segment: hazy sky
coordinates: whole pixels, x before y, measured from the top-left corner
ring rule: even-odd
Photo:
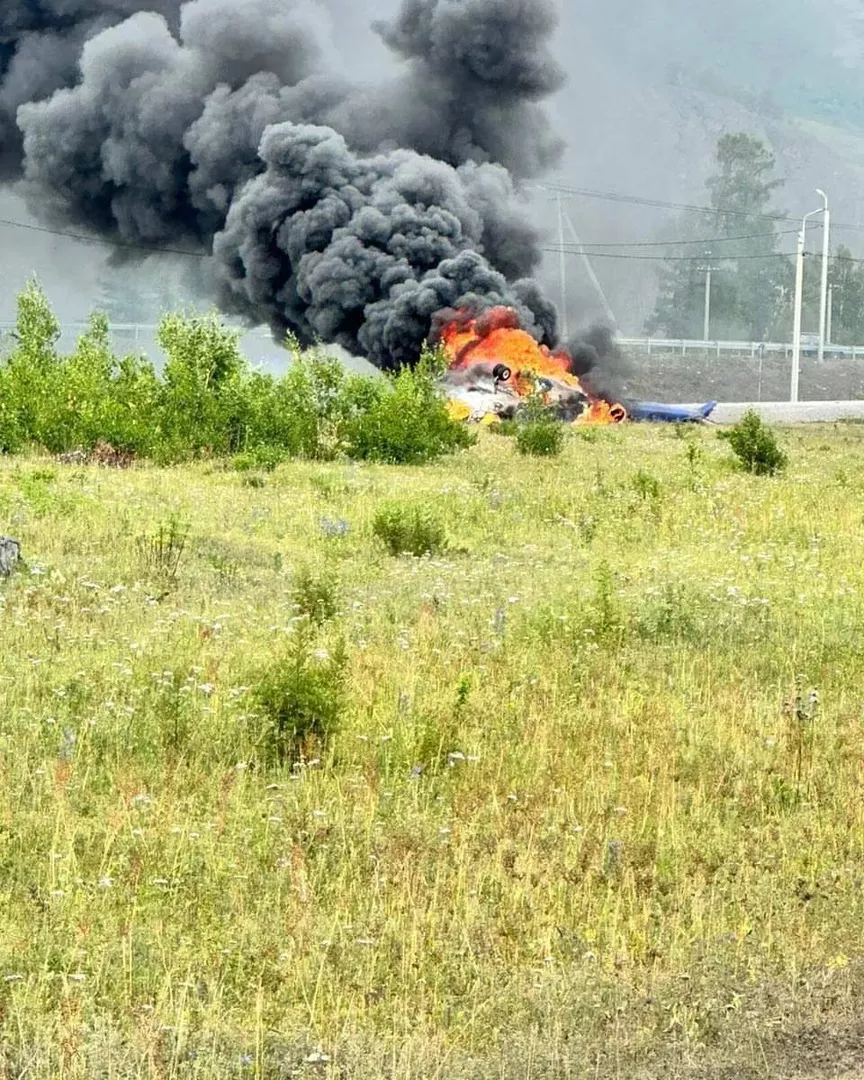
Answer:
[[[864,6],[857,0],[650,0],[562,0],[562,22],[554,49],[567,66],[570,84],[552,104],[556,125],[569,144],[566,159],[554,176],[577,186],[678,201],[701,201],[715,138],[729,130],[750,129],[771,140],[787,183],[781,202],[793,212],[809,208],[815,185],[830,190],[838,223],[864,221],[864,208],[857,192],[864,190],[864,115],[856,119],[864,88]],[[97,248],[0,225],[0,243],[4,257],[0,266],[0,321],[12,318],[15,292],[33,272],[43,281],[62,319],[82,319],[97,298],[104,259]],[[394,12],[397,0],[322,0],[333,14],[333,41],[348,75],[377,82],[393,60],[368,24]],[[648,238],[670,218],[665,212],[598,200],[574,199],[568,209],[586,242]],[[637,327],[650,305],[654,267],[597,259],[595,267],[629,330]],[[594,315],[597,299],[585,275],[574,264],[570,278],[574,315]],[[0,217],[29,222],[20,200],[0,192]],[[745,95],[772,94],[776,111],[767,116]],[[539,201],[535,212],[554,234],[555,218],[548,205]],[[553,257],[547,269],[550,290],[555,296],[557,267]],[[856,233],[837,237],[856,248]]]

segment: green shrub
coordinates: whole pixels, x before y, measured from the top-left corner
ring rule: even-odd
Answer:
[[[90,450],[101,444],[107,444],[119,451],[145,456],[152,452],[158,433],[158,414],[160,403],[160,383],[151,362],[143,357],[129,357],[119,360],[112,353],[107,316],[94,314],[86,331],[79,339],[74,353],[61,361],[58,371],[59,378],[56,428],[49,439],[42,436],[47,448],[57,452],[78,449]]]
[[[312,636],[301,628],[287,655],[271,664],[259,677],[254,692],[254,699],[264,724],[261,734],[261,746],[268,758],[277,762],[294,761],[311,754],[337,732],[344,712],[347,656],[342,643],[330,652],[313,648]]]
[[[695,591],[678,582],[669,582],[652,592],[646,599],[635,620],[635,630],[640,637],[648,641],[679,640],[696,640],[701,633],[704,639],[704,628],[700,622],[700,598]]]
[[[598,640],[607,641],[619,638],[623,632],[625,624],[625,617],[616,590],[616,579],[608,562],[603,561],[597,569],[593,601],[587,609],[588,625]]]
[[[280,448],[266,445],[259,445],[234,457],[232,464],[235,470],[242,473],[248,473],[257,470],[272,472],[285,460],[285,454]]]
[[[107,319],[101,315],[93,315],[73,354],[63,358],[55,351],[60,328],[42,291],[34,281],[19,297],[15,348],[0,370],[0,449],[11,451],[32,443],[55,453],[81,449],[89,450],[102,443],[129,454],[150,455],[159,439],[160,380],[148,360],[136,358],[117,360],[111,351]]]
[[[164,316],[158,328],[157,341],[166,353],[160,423],[163,458],[169,460],[203,452],[222,454],[236,452],[245,446],[247,401],[245,393],[246,364],[239,348],[240,331],[224,326],[216,311],[205,316],[174,313]]]
[[[343,390],[348,375],[337,360],[315,354],[305,358],[297,354],[285,376],[279,380],[258,376],[252,387],[248,444],[280,447],[287,456],[318,460],[331,459],[338,451],[342,434]]]
[[[347,431],[351,456],[359,459],[397,464],[423,464],[445,454],[466,448],[475,442],[475,437],[465,424],[454,420],[449,416],[438,378],[440,359],[437,353],[427,351],[416,369],[404,369],[395,377],[382,382],[378,392],[362,411],[358,410]]]
[[[35,280],[30,282],[18,297],[14,349],[4,365],[0,377],[0,399],[3,403],[0,419],[0,434],[6,450],[15,451],[30,443],[47,446],[58,425],[57,411],[60,363],[56,348],[60,333],[60,326],[43,291]]]
[[[390,554],[396,556],[408,554],[418,557],[429,554],[438,554],[448,549],[446,531],[442,523],[429,508],[418,504],[390,503],[381,506],[376,513],[373,524],[373,534],[383,542]]]
[[[756,411],[751,409],[747,411],[741,421],[728,431],[719,433],[719,437],[729,442],[732,449],[745,470],[758,475],[774,475],[784,469],[788,462],[787,456],[778,445],[775,435],[764,423]]]
[[[558,421],[539,395],[532,395],[525,404],[516,436],[516,445],[519,452],[527,456],[550,457],[559,455],[563,449],[565,434],[564,425]]]
[[[297,610],[315,624],[320,625],[335,617],[339,610],[338,583],[331,572],[316,574],[308,567],[304,566],[297,571],[294,577],[292,592],[292,599]]]
[[[225,326],[216,312],[205,315],[166,314],[156,335],[167,359],[160,374],[145,357],[115,358],[105,315],[94,315],[71,356],[58,354],[59,324],[43,291],[32,281],[19,297],[14,349],[0,365],[0,452],[16,453],[31,445],[59,454],[105,446],[128,457],[137,456],[168,464],[203,455],[232,456],[238,472],[270,471],[287,457],[330,460],[340,456],[400,464],[421,464],[474,443],[471,431],[448,416],[439,377],[444,362],[441,353],[426,350],[416,370],[406,370],[394,377],[368,376],[348,372],[338,361],[317,348],[302,353],[299,341],[289,337],[286,343],[294,360],[282,378],[251,371],[239,348],[239,331]]]
[[[516,446],[520,453],[527,456],[548,457],[558,456],[563,449],[565,434],[563,426],[560,422],[549,420],[538,420],[525,423],[519,427],[516,437]]]

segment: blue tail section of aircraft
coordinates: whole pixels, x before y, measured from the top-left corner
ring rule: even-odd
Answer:
[[[645,402],[641,402],[630,406],[628,410],[629,418],[634,421],[653,422],[686,423],[697,423],[707,421],[717,406],[717,402],[711,402],[701,406],[687,406]]]

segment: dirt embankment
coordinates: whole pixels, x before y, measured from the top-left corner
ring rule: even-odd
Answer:
[[[789,401],[792,362],[782,357],[753,358],[745,356],[688,353],[684,356],[671,354],[647,356],[647,352],[630,352],[628,356],[628,368],[624,388],[630,399],[671,402],[690,402],[715,400],[723,402]],[[858,359],[829,359],[820,364],[814,359],[802,359],[799,394],[800,401],[837,401],[864,400],[864,358]]]

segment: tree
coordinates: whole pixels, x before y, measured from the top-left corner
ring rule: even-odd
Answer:
[[[854,345],[864,343],[864,265],[853,258],[852,253],[848,248],[841,246],[837,251],[829,267],[829,284],[833,291],[833,329],[832,336],[834,343],[845,345]]]
[[[784,182],[774,177],[775,159],[769,148],[759,139],[746,133],[723,135],[717,143],[715,158],[717,169],[706,182],[711,210],[682,232],[682,240],[690,236],[706,237],[708,243],[691,258],[681,253],[688,248],[670,249],[670,260],[662,274],[657,305],[647,325],[648,332],[664,331],[670,337],[702,337],[706,270],[712,267],[712,336],[763,340],[772,335],[782,314],[788,309],[794,281],[794,268],[790,260],[779,256],[776,214],[771,211],[773,196]]]

